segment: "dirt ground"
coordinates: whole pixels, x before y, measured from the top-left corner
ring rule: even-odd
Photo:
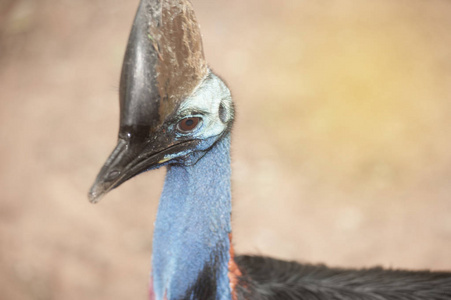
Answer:
[[[206,55],[211,67],[226,79],[233,92],[238,112],[233,135],[233,155],[234,237],[237,252],[264,254],[282,258],[347,267],[383,266],[397,268],[451,270],[451,1],[437,0],[327,0],[313,1],[291,0],[278,1],[266,0],[192,0],[202,29]],[[100,0],[0,0],[0,296],[1,300],[56,299],[146,299],[153,226],[164,170],[143,174],[112,192],[98,205],[88,203],[87,192],[101,166],[115,144],[118,125],[118,80],[126,41],[138,1]]]

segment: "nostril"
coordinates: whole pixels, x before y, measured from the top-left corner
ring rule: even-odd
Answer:
[[[106,178],[107,181],[111,181],[116,179],[120,174],[120,171],[116,170],[113,170],[109,172]]]

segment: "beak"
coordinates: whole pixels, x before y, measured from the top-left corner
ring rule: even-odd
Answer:
[[[102,197],[111,190],[117,187],[129,179],[139,174],[148,170],[155,169],[167,164],[171,161],[183,156],[183,152],[199,143],[195,140],[190,140],[164,146],[157,146],[162,143],[138,142],[119,138],[117,145],[101,169],[96,179],[89,192],[88,197],[91,203],[98,203]]]

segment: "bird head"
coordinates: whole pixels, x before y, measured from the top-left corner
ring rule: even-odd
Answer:
[[[225,134],[230,130],[233,121],[234,111],[230,92],[225,83],[209,69],[205,61],[199,27],[189,0],[142,0],[140,4],[133,24],[124,58],[121,76],[119,97],[120,101],[120,125],[117,145],[100,171],[89,193],[90,202],[98,202],[103,195],[139,173],[170,164],[194,164]]]

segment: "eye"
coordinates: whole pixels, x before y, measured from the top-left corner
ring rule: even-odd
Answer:
[[[187,117],[189,118],[185,118],[180,121],[177,126],[178,130],[185,133],[193,130],[197,127],[201,120],[201,118],[197,117]]]

